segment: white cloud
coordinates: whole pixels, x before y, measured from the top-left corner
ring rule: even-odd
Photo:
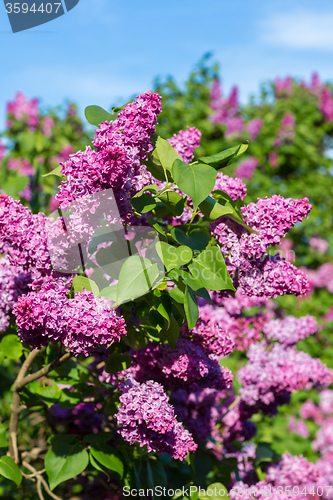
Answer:
[[[333,51],[333,11],[329,12],[316,12],[304,10],[273,14],[261,22],[261,38],[263,42],[278,46],[282,46],[295,49],[313,49],[329,51]]]

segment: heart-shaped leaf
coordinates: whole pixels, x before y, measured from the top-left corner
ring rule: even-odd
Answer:
[[[18,486],[20,485],[22,480],[22,476],[19,467],[17,466],[12,458],[8,456],[2,456],[0,459],[0,475],[1,475],[8,479],[12,481]]]
[[[185,197],[182,197],[179,193],[172,191],[167,191],[163,193],[159,196],[161,200],[169,209],[175,216],[179,216],[183,213],[185,202]]]
[[[85,108],[85,116],[88,122],[93,125],[98,126],[106,121],[110,122],[111,121],[117,118],[117,114],[116,113],[112,114],[108,112],[99,106],[93,105],[92,105]]]
[[[172,169],[173,177],[180,190],[192,198],[193,204],[195,211],[198,206],[211,192],[214,188],[217,174],[215,170],[211,167],[202,163],[192,165],[188,165],[181,160],[176,159],[173,164]]]
[[[144,193],[139,196],[133,197],[131,201],[131,203],[135,210],[140,213],[146,213],[150,211],[155,208],[156,204],[156,202],[152,196],[148,193]]]
[[[204,287],[210,290],[223,290],[228,289],[235,290],[223,257],[221,250],[216,246],[211,246],[196,257],[189,266],[192,275],[202,283]]]
[[[194,251],[201,251],[205,249],[209,243],[210,237],[207,232],[206,232],[201,229],[196,229],[192,230],[190,234],[187,234],[178,227],[173,227],[170,232],[172,237],[180,244],[185,245],[189,247]]]
[[[182,245],[176,248],[169,244],[164,242],[159,241],[156,245],[156,249],[158,254],[165,266],[168,271],[177,267],[187,264],[191,260],[193,255],[191,250],[188,246]]]
[[[203,214],[210,220],[216,220],[222,216],[229,214],[231,214],[235,211],[232,207],[224,206],[215,201],[214,199],[208,196],[199,206]]]
[[[117,287],[117,303],[118,305],[127,301],[132,300],[149,292],[159,275],[159,271],[156,263],[154,264],[148,259],[135,255],[130,257],[124,262],[119,275],[119,279]]]
[[[89,457],[87,452],[82,444],[75,440],[76,439],[72,436],[60,434],[52,437],[52,448],[47,451],[45,458],[45,467],[49,479],[50,489],[53,490],[57,485],[70,479],[84,471],[89,462]]]

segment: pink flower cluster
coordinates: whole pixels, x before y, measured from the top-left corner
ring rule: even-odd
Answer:
[[[284,79],[277,78],[274,82],[274,86],[275,96],[278,98],[284,97],[288,97],[292,94],[293,88],[293,80],[291,77],[287,77],[283,80]]]
[[[238,166],[235,172],[235,175],[246,179],[251,179],[253,175],[255,170],[259,165],[259,161],[254,157],[249,157],[249,158],[241,162]]]
[[[32,214],[29,208],[23,206],[19,201],[15,201],[12,197],[5,195],[0,195],[0,252],[8,255],[10,262],[15,266],[22,267],[24,271],[33,272],[36,277],[41,273],[49,273],[51,268],[50,259],[47,249],[47,240],[45,226],[47,217],[42,213],[36,214]]]
[[[230,332],[223,330],[221,326],[217,325],[214,321],[200,319],[192,330],[184,332],[184,334],[191,339],[193,343],[200,346],[209,353],[218,356],[225,356],[231,353],[234,348],[234,343],[230,334]]]
[[[297,351],[293,348],[286,348],[279,344],[274,344],[270,350],[267,350],[265,343],[250,346],[249,350],[247,354],[249,361],[247,365],[239,370],[238,377],[242,385],[240,392],[242,401],[249,409],[256,413],[260,409],[267,413],[275,414],[277,405],[288,402],[288,398],[291,392],[295,392],[301,389],[328,385],[333,382],[333,372],[323,365],[319,359],[313,359],[306,353],[301,351]]]
[[[14,170],[18,172],[20,174],[26,176],[30,176],[34,175],[35,171],[34,167],[33,166],[29,161],[23,158],[18,158],[10,157],[7,163],[7,168],[10,170]]]
[[[193,158],[193,152],[200,144],[201,137],[202,135],[200,131],[194,127],[188,127],[185,131],[182,130],[177,133],[179,134],[174,134],[172,138],[168,139],[168,141],[173,147],[181,157],[185,163],[190,163]]]
[[[13,119],[24,123],[25,121],[28,125],[30,131],[34,131],[37,128],[39,119],[38,101],[37,99],[33,99],[30,101],[26,99],[23,93],[18,92],[14,101],[7,103],[7,112],[8,116],[7,125],[10,129],[13,124]]]
[[[277,136],[273,143],[275,147],[276,146],[280,146],[286,143],[290,143],[294,139],[295,133],[295,117],[293,113],[287,112],[284,116],[281,122],[281,126],[277,133]]]
[[[298,318],[292,316],[288,316],[283,319],[278,319],[272,320],[265,325],[264,332],[268,339],[272,340],[276,340],[284,346],[290,346],[294,345],[299,341],[313,334],[317,331],[317,324],[316,320],[313,316],[308,315]]]
[[[214,113],[210,118],[211,122],[217,124],[224,124],[226,127],[225,134],[226,138],[230,138],[234,136],[238,136],[244,131],[244,121],[243,117],[239,115],[238,90],[236,86],[232,88],[229,98],[223,98],[222,95],[221,85],[220,80],[214,80],[211,92],[211,100],[210,105],[214,112]],[[259,126],[256,123],[252,132],[256,132],[253,130]]]
[[[118,342],[122,336],[127,334],[124,319],[91,292],[84,291],[76,293],[74,299],[67,299],[68,289],[63,285],[51,283],[36,292],[31,292],[19,298],[14,308],[13,312],[16,316],[18,332],[24,342],[36,348],[46,345],[51,341],[55,344],[59,341],[72,352],[76,355],[83,354],[87,356],[100,346],[106,347],[113,342]]]
[[[236,177],[236,178],[231,177],[222,173],[222,170],[217,172],[216,182],[213,190],[221,190],[228,194],[235,202],[238,198],[239,199],[243,200],[247,193],[246,185],[242,181],[242,180]]]
[[[0,332],[4,332],[9,325],[13,307],[20,295],[28,292],[28,284],[31,282],[30,274],[23,272],[21,268],[12,265],[7,257],[2,257],[0,260]]]
[[[159,383],[149,380],[145,383],[141,384],[133,380],[129,379],[121,385],[123,393],[120,397],[120,405],[115,416],[120,427],[120,433],[123,438],[131,444],[138,442],[141,447],[146,445],[149,452],[169,453],[173,458],[183,460],[186,458],[188,452],[192,453],[197,449],[197,445],[193,440],[192,436],[177,420],[172,407],[169,403],[169,399],[163,388]]]
[[[327,261],[326,263],[321,265],[318,269],[315,270],[306,268],[301,268],[308,280],[310,286],[310,290],[313,290],[315,288],[325,288],[331,293],[333,293],[333,265]]]

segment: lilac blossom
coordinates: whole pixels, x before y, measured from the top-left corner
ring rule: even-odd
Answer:
[[[31,280],[30,274],[26,273],[20,268],[12,265],[7,257],[2,257],[0,260],[0,332],[4,332],[10,324],[12,309],[19,297],[23,294],[28,292],[28,285]]]
[[[317,252],[321,254],[325,254],[328,248],[328,242],[318,236],[314,236],[310,238],[309,243],[310,247],[317,251]]]
[[[247,354],[249,362],[245,367],[241,368],[238,374],[238,378],[242,385],[240,392],[242,401],[250,410],[254,411],[262,410],[267,413],[275,414],[277,406],[282,402],[287,402],[288,395],[292,392],[296,392],[301,389],[308,389],[312,387],[326,386],[333,382],[333,372],[326,367],[319,359],[313,359],[306,353],[301,351],[297,351],[293,348],[285,348],[281,345],[277,344],[267,351],[265,343],[250,346],[249,350]]]
[[[317,324],[316,320],[313,316],[308,315],[298,318],[292,316],[288,316],[283,319],[278,319],[272,320],[265,325],[264,330],[265,335],[271,340],[276,340],[285,346],[290,346],[295,344],[299,341],[313,334],[317,331]]]
[[[115,417],[120,428],[120,433],[124,440],[132,444],[138,442],[141,447],[146,445],[149,452],[169,453],[174,459],[184,460],[188,452],[192,453],[196,450],[197,446],[189,432],[185,430],[181,423],[177,421],[174,411],[163,388],[159,383],[149,380],[145,383],[141,384],[128,378],[121,386],[123,393],[120,397],[120,405]]]
[[[263,124],[263,120],[260,118],[255,118],[253,119],[247,123],[246,127],[248,132],[250,141],[254,141],[260,132],[261,129]]]
[[[249,157],[249,158],[240,163],[237,168],[235,172],[235,175],[242,178],[249,179],[252,177],[255,170],[259,165],[259,161],[254,157]]]
[[[244,184],[242,180],[236,177],[236,178],[229,177],[229,176],[224,174],[220,171],[217,172],[216,182],[213,190],[221,190],[225,192],[235,201],[239,199],[243,200],[247,193],[246,185]]]
[[[202,135],[200,131],[194,127],[188,127],[185,131],[181,130],[178,134],[174,134],[172,138],[168,139],[168,141],[173,147],[181,157],[185,163],[190,163],[193,159],[193,152],[200,144],[200,140]]]
[[[38,100],[34,99],[28,101],[22,93],[18,92],[14,101],[7,103],[7,112],[8,116],[7,125],[10,128],[13,124],[13,119],[22,122],[27,122],[30,131],[33,131],[37,128],[39,119]]]
[[[72,352],[76,355],[84,354],[86,357],[99,347],[107,347],[113,342],[118,342],[122,336],[127,334],[124,319],[91,292],[84,291],[76,293],[74,299],[68,299],[67,295],[69,290],[65,285],[51,282],[36,292],[34,291],[20,297],[15,306],[13,311],[15,315],[19,334],[24,342],[37,349],[51,342],[55,344],[59,341]]]

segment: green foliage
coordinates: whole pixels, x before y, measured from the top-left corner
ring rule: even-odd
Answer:
[[[20,486],[22,480],[22,476],[19,467],[17,466],[12,458],[8,456],[4,456],[0,457],[0,475],[1,475],[8,479],[12,481],[18,486]]]
[[[51,442],[51,447],[48,451],[45,457],[45,466],[48,477],[51,490],[63,482],[76,476],[85,470],[89,462],[89,457],[87,452],[84,448],[84,445],[76,440],[75,437],[68,435],[57,435],[52,437]]]
[[[109,113],[102,108],[98,106],[94,105],[91,105],[85,108],[85,116],[88,122],[93,125],[98,126],[106,121],[110,122],[111,121],[117,118],[117,114],[113,114]]]

